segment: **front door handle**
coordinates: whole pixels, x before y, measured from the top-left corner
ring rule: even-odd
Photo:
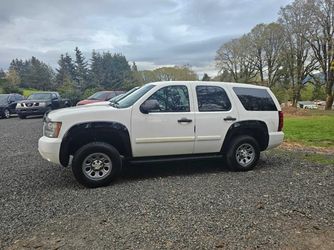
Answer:
[[[182,118],[178,120],[178,123],[190,123],[193,121],[191,119],[183,118]]]
[[[229,116],[228,116],[223,119],[226,121],[235,121],[236,119],[236,118]]]

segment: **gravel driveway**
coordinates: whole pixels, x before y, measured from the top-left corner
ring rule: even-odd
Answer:
[[[216,161],[205,161],[135,166],[127,167],[120,178],[111,186],[97,189],[86,189],[76,183],[70,169],[62,169],[43,160],[37,150],[37,142],[42,130],[42,122],[40,118],[21,120],[14,117],[8,120],[0,120],[0,163],[1,167],[0,192],[0,248],[19,249],[23,248],[78,249],[143,249],[170,248],[203,249],[278,248],[311,249],[315,248],[334,249],[334,166],[323,166],[300,162],[293,155],[282,150],[276,150],[262,154],[260,164],[255,170],[244,173],[235,173],[220,167],[221,163]]]

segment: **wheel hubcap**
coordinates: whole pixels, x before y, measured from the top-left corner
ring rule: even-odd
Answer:
[[[247,167],[248,166],[252,163],[255,158],[255,152],[254,148],[251,144],[245,143],[244,143],[237,148],[236,153],[236,159],[239,164],[243,167]]]
[[[9,118],[10,117],[10,113],[9,110],[6,109],[4,112],[6,118]]]
[[[100,180],[106,178],[111,172],[112,168],[112,164],[111,160],[109,156],[103,153],[92,153],[85,158],[82,164],[82,170],[85,176],[90,179],[96,181],[96,180]]]

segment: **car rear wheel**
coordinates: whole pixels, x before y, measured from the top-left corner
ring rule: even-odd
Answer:
[[[4,115],[3,116],[4,118],[9,119],[10,117],[10,111],[7,109],[6,108],[3,112]]]
[[[114,179],[117,175],[121,168],[121,160],[119,152],[112,146],[108,144],[101,142],[94,142],[83,146],[75,153],[73,158],[72,165],[72,170],[75,177],[78,182],[83,185],[87,187],[93,188],[97,187],[106,186],[110,184]]]
[[[253,169],[256,165],[258,161],[260,156],[260,152],[258,143],[253,137],[247,136],[238,136],[232,141],[228,150],[226,154],[226,160],[228,165],[232,170],[237,171],[245,171]]]

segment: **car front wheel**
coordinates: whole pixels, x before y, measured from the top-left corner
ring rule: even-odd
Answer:
[[[10,111],[7,109],[6,108],[3,112],[3,117],[7,119],[11,118],[10,117]]]
[[[93,188],[97,187],[106,186],[110,184],[120,170],[121,168],[121,160],[119,152],[112,146],[108,144],[101,142],[94,142],[83,146],[75,153],[73,158],[72,165],[72,170],[75,177],[78,182],[83,185],[87,187]]]
[[[227,163],[230,168],[235,171],[245,171],[253,169],[256,165],[258,161],[260,156],[260,152],[258,143],[253,137],[247,136],[239,136],[232,141],[228,150],[226,156]]]

